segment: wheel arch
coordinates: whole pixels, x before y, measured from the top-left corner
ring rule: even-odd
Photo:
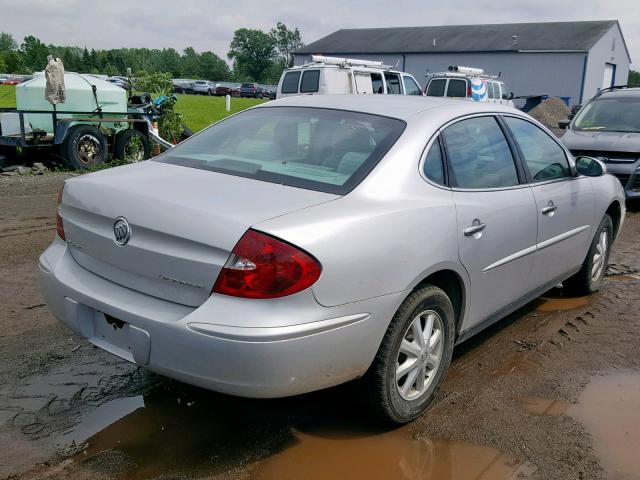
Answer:
[[[432,285],[442,289],[448,296],[453,306],[454,310],[456,329],[456,336],[459,332],[467,310],[468,290],[463,275],[459,272],[451,268],[443,268],[429,273],[417,283],[411,291],[412,292],[426,285]]]
[[[617,236],[619,231],[622,215],[622,208],[620,204],[617,200],[614,200],[608,207],[605,213],[611,217],[613,225],[613,234],[614,240]]]

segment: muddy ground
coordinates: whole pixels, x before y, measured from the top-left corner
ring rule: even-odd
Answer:
[[[166,379],[115,358],[71,334],[48,313],[37,286],[36,259],[54,237],[55,198],[66,174],[50,174],[39,177],[0,177],[0,478],[105,479],[243,478],[276,479],[338,478],[463,480],[470,479],[640,479],[640,217],[640,213],[631,210],[614,250],[603,290],[590,298],[566,299],[557,288],[456,349],[452,367],[433,407],[417,421],[398,429],[383,428],[371,421],[363,410],[357,382],[329,390],[290,399],[262,401],[238,399],[208,392]]]

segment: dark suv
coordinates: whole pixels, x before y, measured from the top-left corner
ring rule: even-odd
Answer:
[[[263,95],[262,88],[258,84],[254,83],[242,83],[240,89],[240,96],[243,97],[262,98],[262,93]]]
[[[586,155],[597,158],[606,163],[607,171],[621,180],[627,199],[640,199],[640,87],[612,87],[601,91],[585,105],[581,107],[573,119],[561,121],[559,127],[568,129],[561,140],[570,150],[574,156]]]

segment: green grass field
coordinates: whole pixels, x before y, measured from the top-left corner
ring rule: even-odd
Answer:
[[[225,107],[225,97],[214,97],[190,95],[177,95],[178,99],[176,106],[176,110],[183,115],[184,122],[195,132],[201,130],[209,125],[218,121],[229,115],[243,110],[263,102],[264,100],[236,98],[231,98],[231,112],[226,112]],[[15,86],[10,86],[0,85],[0,108],[13,108],[16,106],[15,99]]]

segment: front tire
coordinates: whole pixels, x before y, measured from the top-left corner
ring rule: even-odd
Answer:
[[[578,296],[587,295],[598,291],[601,287],[605,274],[609,258],[613,236],[613,224],[610,216],[605,214],[598,228],[590,246],[587,256],[579,272],[563,282],[563,287],[568,293]]]
[[[455,317],[453,307],[446,293],[438,287],[427,285],[417,290],[405,299],[393,318],[365,380],[369,389],[373,409],[384,418],[396,423],[407,423],[425,412],[433,400],[443,380],[451,360],[455,336]]]

